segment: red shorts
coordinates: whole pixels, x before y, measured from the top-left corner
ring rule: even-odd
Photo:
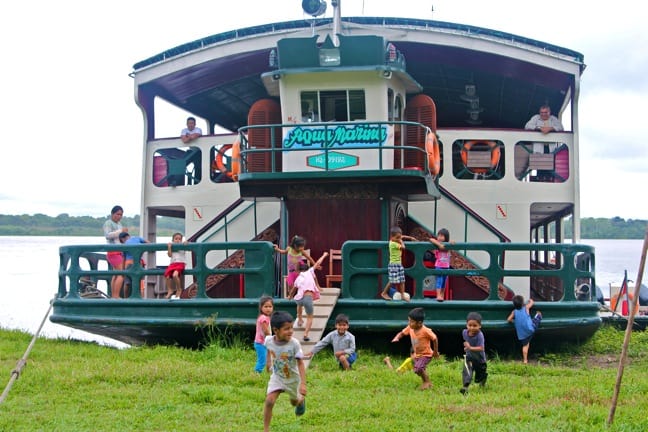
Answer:
[[[114,251],[110,251],[108,252],[107,253],[106,258],[108,262],[113,268],[117,268],[122,266],[124,262],[124,257],[122,252]]]
[[[167,277],[172,277],[174,272],[177,271],[181,274],[184,272],[185,267],[185,263],[180,262],[170,263],[169,265],[165,271],[164,276]]]

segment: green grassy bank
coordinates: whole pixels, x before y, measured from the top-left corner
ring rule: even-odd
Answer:
[[[411,372],[402,375],[385,368],[382,354],[361,350],[354,370],[346,373],[339,370],[330,351],[323,351],[314,358],[307,373],[308,381],[307,412],[302,418],[296,418],[286,396],[281,395],[275,408],[272,431],[516,431],[521,430],[544,431],[648,431],[648,417],[645,410],[648,402],[648,332],[638,332],[633,334],[614,424],[608,429],[605,425],[612,398],[623,337],[623,331],[605,327],[586,344],[568,352],[545,354],[535,352],[531,344],[531,365],[523,366],[517,356],[502,358],[490,352],[488,366],[489,378],[486,388],[472,387],[467,397],[460,394],[462,361],[446,358],[432,362],[428,368],[434,388],[425,392],[416,391],[421,379]],[[0,431],[257,431],[262,429],[262,410],[268,376],[253,374],[255,354],[247,342],[224,347],[216,341],[204,350],[194,351],[172,347],[142,347],[121,350],[78,341],[38,339],[27,364],[0,409]],[[4,389],[14,368],[30,342],[31,335],[15,331],[0,330],[0,386]]]

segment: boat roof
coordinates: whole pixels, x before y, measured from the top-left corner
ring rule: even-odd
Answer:
[[[407,71],[423,88],[422,92],[433,98],[437,107],[437,122],[440,128],[476,127],[503,128],[521,128],[540,105],[549,104],[555,114],[560,112],[577,92],[577,83],[585,67],[583,54],[548,43],[507,33],[468,25],[423,19],[376,17],[343,17],[343,32],[350,29],[357,34],[378,34],[394,44],[405,57]],[[135,64],[133,72],[140,97],[160,96],[175,105],[224,128],[235,130],[246,125],[249,108],[257,100],[269,97],[260,75],[273,70],[268,61],[270,53],[276,46],[276,41],[293,33],[314,32],[332,27],[332,18],[300,20],[267,24],[219,33],[172,48]],[[474,85],[479,102],[479,121],[471,121],[465,96],[467,85]],[[252,41],[238,49],[223,50],[233,42]]]

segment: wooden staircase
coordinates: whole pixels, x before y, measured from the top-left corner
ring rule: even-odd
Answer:
[[[304,354],[311,352],[313,347],[323,336],[326,330],[326,325],[336,304],[340,294],[340,288],[321,288],[320,293],[320,299],[314,302],[314,315],[313,322],[309,334],[310,342],[304,342],[303,337],[304,327],[297,327],[297,322],[295,319],[294,330],[294,337],[300,341]],[[305,366],[307,369],[311,360],[304,360]],[[304,323],[306,319],[305,314],[303,314]]]

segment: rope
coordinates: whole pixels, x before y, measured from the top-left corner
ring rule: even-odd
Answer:
[[[0,398],[0,404],[2,404],[6,398],[14,383],[19,377],[23,369],[27,362],[27,359],[49,315],[53,305],[53,298],[50,303],[49,307],[38,329],[34,335],[28,347],[22,357],[17,363],[15,368],[11,371],[11,377]]]

